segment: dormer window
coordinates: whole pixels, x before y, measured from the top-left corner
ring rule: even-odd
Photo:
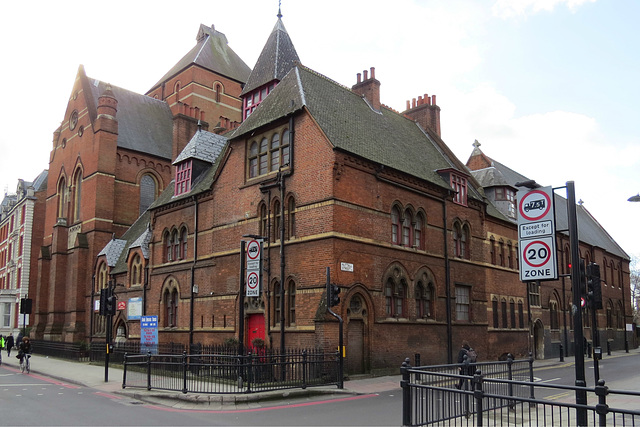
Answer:
[[[453,188],[456,193],[455,193],[453,201],[455,203],[466,206],[467,204],[467,180],[465,177],[452,172],[450,175],[450,184]]]
[[[192,164],[192,160],[188,160],[181,163],[176,166],[175,188],[174,195],[176,196],[188,193],[191,189]]]
[[[505,201],[509,202],[508,208],[508,212],[510,216],[515,216],[515,201],[516,195],[514,190],[508,187],[496,187],[495,192],[495,201]]]
[[[266,97],[274,88],[276,84],[273,81],[272,83],[256,89],[250,93],[244,98],[243,105],[243,119],[247,119],[255,109]]]

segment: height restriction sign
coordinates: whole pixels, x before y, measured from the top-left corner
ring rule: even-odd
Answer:
[[[558,278],[556,258],[555,229],[555,222],[552,186],[527,190],[521,190],[518,194],[518,232],[520,256],[520,280],[526,282],[540,280],[554,280]]]

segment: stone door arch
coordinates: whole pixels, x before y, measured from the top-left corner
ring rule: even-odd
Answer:
[[[347,313],[346,342],[346,352],[345,369],[348,374],[360,374],[365,373],[368,369],[370,357],[369,350],[369,336],[368,331],[369,323],[367,320],[369,313],[367,301],[363,294],[356,292],[349,299]]]

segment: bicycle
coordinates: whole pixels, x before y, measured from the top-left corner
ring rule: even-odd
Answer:
[[[25,354],[22,358],[21,362],[20,363],[20,369],[23,374],[25,371],[25,369],[27,373],[30,373],[30,362],[29,360],[31,356],[30,354]]]

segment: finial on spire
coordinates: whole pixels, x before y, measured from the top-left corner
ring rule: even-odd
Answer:
[[[480,147],[480,145],[481,145],[477,139],[476,139],[472,145],[476,148]]]
[[[278,19],[281,19],[283,15],[281,13],[281,0],[279,0],[279,5],[278,16],[277,14]]]

